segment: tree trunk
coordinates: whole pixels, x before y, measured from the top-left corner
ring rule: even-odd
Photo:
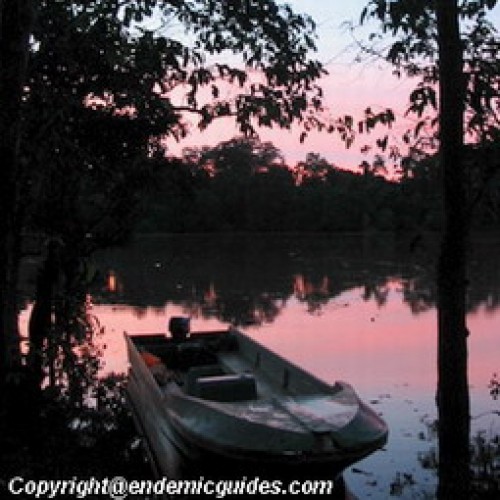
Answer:
[[[443,189],[445,209],[444,231],[437,271],[438,301],[438,389],[437,393],[439,450],[439,476],[438,499],[468,500],[470,481],[469,473],[470,455],[469,449],[470,429],[469,399],[467,365],[466,286],[466,244],[468,237],[464,167],[462,162],[464,110],[464,93],[463,55],[460,39],[457,0],[436,0],[438,27],[440,91],[440,158],[443,180]]]
[[[44,367],[43,365],[45,345],[50,339],[50,334],[52,325],[53,307],[53,303],[55,296],[55,290],[59,277],[60,268],[59,249],[59,244],[57,240],[52,240],[47,243],[47,253],[39,271],[36,282],[36,288],[35,299],[28,324],[29,341],[30,345],[28,355],[28,366],[31,372],[35,386],[40,390],[45,377]],[[48,358],[53,364],[53,359]]]
[[[29,47],[29,38],[33,27],[35,7],[35,0],[0,0],[0,156],[2,163],[0,170],[0,396],[3,410],[5,406],[6,382],[10,370],[19,365],[20,355],[19,338],[17,328],[17,306],[16,302],[17,280],[17,266],[19,259],[19,222],[17,218],[19,199],[18,195],[19,183],[19,148],[21,133],[21,113],[23,89],[25,84]]]

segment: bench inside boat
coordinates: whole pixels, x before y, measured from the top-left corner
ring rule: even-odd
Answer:
[[[160,386],[165,385],[168,380],[174,379],[185,394],[209,400],[225,402],[233,402],[264,398],[287,397],[327,394],[341,390],[341,386],[326,384],[258,343],[236,331],[228,330],[203,332],[191,332],[187,337],[180,340],[164,335],[132,336],[130,339],[140,353],[148,352],[161,360],[164,371],[168,372],[168,376],[161,372],[162,368],[150,368]]]
[[[193,379],[191,373],[193,368],[189,370],[187,375],[188,381],[186,388],[186,393],[190,395],[204,399],[221,402],[244,401],[256,399],[257,395],[256,384],[254,375],[249,373],[237,374],[229,374],[223,373],[216,375],[195,376],[193,381],[189,383],[190,378]],[[207,364],[207,369],[211,366]]]
[[[217,352],[226,351],[234,351],[237,347],[229,332],[218,333],[203,334],[203,339],[195,338],[179,343],[161,335],[148,336],[143,338],[137,337],[134,340],[145,360],[148,355],[156,358],[158,362],[150,361],[148,365],[158,383],[163,386],[166,379],[164,370],[175,373],[175,378],[188,395],[208,400],[222,402],[232,402],[252,400],[257,398],[257,387],[255,376],[251,373],[233,373],[219,363]]]

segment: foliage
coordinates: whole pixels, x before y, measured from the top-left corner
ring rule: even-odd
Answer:
[[[31,361],[41,352],[45,353],[53,387],[57,379],[68,377],[67,384],[82,376],[80,369],[97,366],[92,353],[87,353],[87,363],[76,359],[75,350],[85,344],[90,330],[80,309],[84,303],[85,261],[97,249],[123,242],[130,234],[145,189],[154,185],[154,170],[165,153],[169,141],[188,133],[187,115],[198,116],[198,127],[205,128],[216,118],[233,116],[244,134],[253,134],[255,126],[288,126],[296,120],[310,125],[313,111],[321,109],[321,92],[314,82],[323,72],[319,62],[309,59],[308,52],[314,48],[314,23],[306,16],[297,15],[287,6],[277,6],[273,0],[224,2],[209,0],[162,2],[155,0],[127,1],[47,1],[41,1],[31,42],[30,61],[24,96],[25,112],[21,152],[25,169],[24,183],[26,228],[47,236],[47,242],[59,241],[58,257],[43,266],[54,271],[44,273],[37,291],[31,337]],[[179,178],[171,184],[181,192],[192,188],[178,184]],[[229,53],[233,55],[234,65],[225,62]],[[262,154],[274,154],[263,147]]]
[[[49,377],[49,388],[70,402],[75,409],[82,408],[100,385],[98,377],[101,366],[104,347],[99,340],[104,330],[96,317],[92,315],[91,304],[82,297],[82,290],[89,285],[81,275],[75,274],[69,286],[65,286],[53,299],[55,304],[52,328],[48,336],[46,344],[47,349],[45,359]]]
[[[315,153],[308,153],[305,160],[292,167],[285,166],[281,153],[275,146],[252,139],[235,138],[212,147],[192,148],[185,151],[182,159],[158,160],[155,167],[158,177],[155,186],[149,191],[138,229],[147,232],[274,231],[359,231],[365,229],[407,231],[435,230],[441,228],[442,208],[442,197],[439,191],[439,160],[435,155],[418,161],[403,160],[399,182],[390,181],[378,173],[385,168],[383,158],[375,158],[373,164],[362,165],[359,173],[340,169]],[[496,228],[500,219],[500,198],[497,185],[492,183],[476,207],[476,228]],[[471,148],[466,153],[472,163],[481,163],[487,169],[488,161],[483,149]]]
[[[432,2],[371,0],[362,12],[361,23],[366,23],[369,19],[381,22],[382,32],[374,33],[371,38],[372,47],[362,44],[363,51],[373,57],[382,57],[391,63],[395,75],[415,78],[415,89],[410,93],[407,114],[416,118],[415,128],[404,133],[403,140],[409,151],[407,161],[411,163],[412,159],[419,161],[427,155],[434,154],[439,144],[437,113],[437,93],[439,62],[435,8]],[[496,0],[486,1],[460,1],[459,10],[464,63],[465,107],[465,130],[467,141],[478,145],[486,150],[498,142],[500,117],[498,100],[500,80],[500,68],[499,64],[500,44],[497,30],[488,17],[488,11],[497,4]],[[469,162],[468,169],[473,171],[476,181],[469,193],[470,214],[474,204],[500,169],[500,160],[497,149],[494,159],[487,162],[488,168],[483,168],[484,161]],[[386,142],[380,144],[383,150],[388,146]],[[389,34],[392,40],[387,44]]]
[[[308,110],[320,107],[320,92],[314,82],[323,72],[320,63],[308,59],[308,52],[314,48],[314,23],[309,17],[295,14],[289,6],[278,6],[274,1],[236,0],[225,2],[206,0],[163,2],[156,0],[71,2],[60,0],[56,2],[44,2],[41,11],[52,14],[35,34],[42,39],[44,31],[60,30],[65,36],[58,38],[57,46],[67,54],[67,63],[61,66],[66,84],[84,83],[84,97],[90,95],[102,98],[106,108],[123,109],[130,106],[151,124],[157,121],[159,131],[177,136],[186,132],[181,112],[195,113],[202,129],[219,116],[234,116],[244,133],[254,131],[253,118],[260,125],[288,126],[294,119],[305,119]],[[221,86],[232,84],[240,90],[230,98],[222,97]],[[227,53],[236,54],[237,65],[221,63]],[[83,56],[86,64],[74,64]],[[83,83],[71,77],[75,76],[83,78]],[[203,95],[204,88],[212,98]]]
[[[23,148],[24,161],[27,165],[25,191],[31,201],[26,208],[30,228],[61,239],[68,248],[79,249],[80,255],[87,255],[97,248],[117,243],[126,238],[136,217],[140,191],[153,182],[154,158],[163,157],[169,140],[188,134],[188,115],[198,116],[198,127],[205,128],[216,118],[233,116],[244,134],[253,134],[255,126],[289,126],[295,119],[311,126],[314,111],[321,109],[321,93],[314,81],[324,73],[319,63],[308,58],[308,52],[314,49],[314,24],[309,17],[296,14],[287,6],[277,6],[274,1],[235,0],[230,2],[202,0],[163,3],[158,0],[73,2],[58,0],[41,2],[33,38],[25,100],[27,112]]]
[[[311,153],[307,154],[304,162],[300,162],[296,165],[295,170],[296,183],[301,183],[311,181],[320,181],[324,180],[333,167],[327,160],[316,153]]]
[[[10,370],[16,371],[20,364],[21,357],[17,324],[16,298],[19,267],[20,217],[21,216],[19,183],[22,164],[19,152],[23,104],[22,99],[27,67],[29,41],[35,15],[35,2],[31,0],[20,0],[16,2],[0,2],[0,156],[2,160],[0,171],[0,427],[8,404],[5,399],[10,383]]]
[[[227,141],[223,142],[211,148],[203,148],[199,155],[198,164],[198,168],[208,169],[211,174],[216,175],[222,174],[231,175],[234,179],[241,178],[245,179],[260,172],[268,171],[274,167],[284,165],[284,160],[280,152],[272,143],[266,142],[263,143],[256,138],[252,138],[237,137]]]
[[[495,29],[487,20],[486,12],[495,6],[497,0],[479,1],[437,0],[433,2],[371,0],[361,16],[374,18],[397,39],[391,45],[386,57],[395,67],[397,73],[404,72],[421,80],[410,96],[409,113],[415,114],[419,120],[414,132],[415,137],[429,123],[440,128],[434,138],[439,141],[439,165],[442,176],[443,214],[443,234],[437,268],[438,376],[437,401],[439,420],[439,482],[437,492],[438,498],[470,498],[470,410],[467,368],[467,338],[469,334],[466,320],[467,268],[467,248],[473,204],[478,195],[467,183],[467,171],[479,170],[484,181],[488,179],[482,164],[471,165],[465,157],[465,131],[469,134],[472,142],[487,150],[491,148],[498,136],[498,87],[500,80],[498,57],[500,45]],[[494,172],[500,166],[498,155],[491,164]],[[438,101],[436,87],[440,90]]]
[[[118,475],[131,479],[150,478],[151,473],[148,465],[144,461],[132,420],[125,403],[123,392],[124,377],[112,374],[101,381],[100,390],[94,394],[93,404],[88,404],[76,414],[74,408],[67,400],[56,397],[49,391],[45,391],[43,398],[43,413],[34,426],[33,417],[26,414],[18,426],[11,427],[9,433],[2,434],[0,439],[3,451],[0,461],[0,491],[6,491],[6,485],[12,477],[21,476],[32,479],[41,478],[66,479],[71,477],[84,478],[92,477],[103,478]]]
[[[9,225],[16,215],[18,226],[46,236],[47,247],[57,242],[56,254],[43,258],[30,325],[30,350],[19,384],[27,383],[33,397],[28,404],[15,406],[15,414],[33,415],[27,426],[34,431],[39,423],[49,433],[51,418],[46,418],[52,407],[63,422],[54,428],[71,444],[90,427],[86,425],[74,433],[67,428],[67,415],[76,411],[81,417],[89,411],[88,402],[97,383],[100,353],[93,340],[94,328],[86,310],[84,290],[89,273],[85,260],[96,249],[122,242],[129,235],[143,189],[152,183],[152,169],[165,152],[168,141],[188,134],[188,115],[197,116],[199,128],[205,128],[214,120],[224,116],[234,118],[243,134],[253,135],[256,125],[289,127],[294,120],[315,127],[314,112],[321,109],[321,92],[315,81],[324,73],[320,63],[307,56],[314,47],[314,24],[309,17],[295,14],[289,6],[279,6],[272,0],[237,0],[226,2],[207,0],[161,2],[157,0],[115,0],[93,1],[43,0],[36,3],[38,14],[34,27],[28,22],[21,38],[30,42],[28,72],[8,73],[19,68],[15,61],[5,64],[8,47],[19,48],[2,28],[2,74],[15,76],[15,95],[23,96],[23,135],[18,136],[18,109],[10,124],[2,115],[5,130],[16,130],[16,136],[9,134],[9,154],[14,158],[8,167]],[[42,400],[40,373],[48,375],[48,401]],[[7,345],[4,341],[5,312],[2,308],[1,357],[6,360]],[[9,271],[16,259],[14,250],[1,259]],[[19,15],[24,5],[35,6],[35,2],[21,2],[10,10]],[[24,45],[17,62],[25,63],[27,51]],[[19,145],[22,170],[17,168],[17,149]],[[8,107],[10,95],[4,96],[2,110]],[[238,60],[234,65],[225,57],[230,53]],[[39,444],[40,440],[30,432],[28,438]],[[8,311],[13,322],[17,311]]]
[[[384,0],[371,0],[362,12],[361,24],[372,18],[381,23],[382,33],[372,34],[372,41],[385,42],[389,33],[393,38],[388,47],[382,46],[370,49],[370,53],[385,57],[392,65],[397,75],[405,75],[417,78],[417,86],[411,94],[408,112],[424,120],[418,123],[415,132],[417,136],[426,122],[437,124],[433,111],[437,110],[437,99],[436,86],[438,79],[438,67],[439,63],[435,7],[432,2],[418,2],[411,0],[388,1]],[[459,14],[461,21],[461,37],[463,45],[467,93],[468,119],[466,126],[467,132],[477,141],[491,141],[497,137],[498,113],[498,95],[499,73],[498,58],[500,43],[496,29],[486,14],[497,4],[496,0],[487,1],[479,0],[459,2]]]
[[[217,145],[213,148],[205,147],[198,151],[189,150],[183,161],[173,160],[157,163],[160,176],[155,189],[148,196],[149,202],[138,230],[173,232],[240,231],[313,231],[358,230],[363,228],[363,216],[380,229],[395,229],[392,215],[386,215],[386,224],[382,221],[384,211],[392,213],[391,196],[396,196],[398,191],[397,185],[375,175],[368,177],[339,169],[312,153],[294,168],[287,167],[283,162],[281,154],[273,145],[252,140],[238,138]]]

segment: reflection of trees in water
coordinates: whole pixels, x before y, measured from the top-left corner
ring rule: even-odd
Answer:
[[[265,293],[258,296],[251,297],[247,295],[243,296],[230,296],[224,299],[219,299],[210,307],[206,307],[206,304],[201,303],[192,303],[184,306],[186,311],[190,316],[207,318],[216,317],[221,321],[240,326],[247,325],[257,325],[273,322],[285,305],[285,301],[281,299],[274,299]]]
[[[361,289],[361,298],[366,301],[374,301],[379,308],[386,305],[392,285],[396,284],[402,295],[402,300],[415,315],[435,307],[436,298],[430,263],[433,257],[424,254],[424,261],[418,262],[414,254],[407,252],[407,243],[388,238],[370,238],[353,235],[236,235],[212,236],[169,236],[141,239],[132,249],[109,251],[100,257],[101,269],[114,269],[114,291],[106,290],[105,284],[100,294],[100,301],[114,301],[135,305],[138,313],[146,307],[162,308],[169,303],[180,305],[192,317],[214,318],[238,325],[249,325],[273,322],[292,298],[306,306],[306,312],[318,315],[328,303],[348,290]],[[481,305],[491,311],[500,306],[500,271],[496,267],[491,245],[482,245],[471,268],[470,309],[474,310]]]
[[[479,240],[475,246],[471,256],[470,271],[470,284],[468,292],[468,303],[470,311],[475,311],[482,306],[487,312],[492,312],[500,307],[500,267],[498,264],[498,246],[491,245],[491,238],[484,238]]]
[[[428,276],[418,276],[414,278],[402,281],[402,286],[403,302],[408,305],[412,313],[416,315],[427,311],[435,307],[436,301],[436,293],[434,283],[430,280]]]
[[[389,288],[389,281],[390,280],[386,279],[381,282],[375,282],[371,281],[363,285],[364,290],[362,296],[364,301],[374,300],[378,307],[383,307],[387,302],[390,289]]]
[[[486,500],[491,499],[498,499],[500,492],[500,481],[498,465],[498,461],[500,457],[500,438],[494,427],[490,425],[490,429],[476,431],[471,440],[470,446],[471,460],[471,473],[472,485],[471,498],[482,499]],[[418,459],[421,467],[426,470],[433,471],[438,471],[437,432],[437,421],[431,421],[427,419],[421,420],[425,427],[425,432],[419,433],[419,437],[422,441],[427,442],[429,446],[427,450],[419,452]],[[497,415],[497,412],[492,411],[479,416],[493,415]],[[400,482],[401,488],[400,494],[408,485]],[[421,489],[421,485],[417,485],[417,490]],[[395,480],[393,484],[398,483]]]
[[[328,303],[332,296],[332,286],[330,278],[327,276],[307,276],[300,274],[296,274],[293,278],[293,294],[298,301],[307,304],[307,312],[311,314],[320,314],[322,307]]]

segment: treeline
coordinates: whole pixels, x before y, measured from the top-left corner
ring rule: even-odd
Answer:
[[[292,168],[286,165],[281,153],[274,145],[253,139],[236,138],[216,146],[185,150],[182,158],[156,161],[156,181],[154,189],[148,192],[144,213],[137,229],[146,232],[288,231],[360,231],[370,229],[389,231],[424,229],[439,229],[441,221],[441,200],[439,194],[439,169],[435,158],[418,161],[404,160],[401,164],[400,177],[397,182],[386,178],[384,160],[379,156],[371,163],[364,161],[356,171],[340,169],[317,154],[312,153]],[[498,225],[500,201],[498,182],[491,184],[479,210],[478,226]]]

